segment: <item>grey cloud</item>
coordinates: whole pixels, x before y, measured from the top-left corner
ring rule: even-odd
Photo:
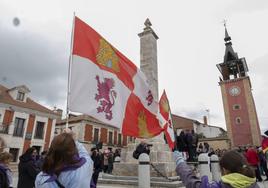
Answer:
[[[51,106],[56,105],[63,101],[64,96],[66,98],[67,79],[68,61],[68,52],[63,50],[67,48],[62,44],[55,44],[46,39],[44,36],[40,36],[39,34],[28,31],[22,31],[8,30],[0,27],[0,58],[1,56],[0,65],[0,82],[8,87],[24,84],[28,86],[32,92],[31,95],[33,99],[44,101]]]

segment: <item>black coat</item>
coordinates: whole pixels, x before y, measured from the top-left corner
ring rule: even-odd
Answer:
[[[6,172],[6,170],[0,166],[0,188],[9,188],[9,184],[8,179]]]
[[[23,155],[20,157],[20,161],[18,167],[19,176],[18,179],[18,184],[17,188],[33,188],[35,183],[35,179],[39,171],[36,165],[34,160],[33,160],[31,156],[27,155]]]
[[[185,136],[183,135],[179,135],[181,136],[177,136],[177,149],[182,152],[185,152],[186,150]]]

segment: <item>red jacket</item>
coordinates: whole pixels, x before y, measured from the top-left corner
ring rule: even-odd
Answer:
[[[249,164],[253,166],[257,166],[259,162],[259,160],[257,152],[253,149],[248,149],[248,151],[246,153],[246,157]]]

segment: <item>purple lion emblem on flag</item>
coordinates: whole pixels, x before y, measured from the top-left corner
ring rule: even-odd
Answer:
[[[113,117],[112,108],[114,105],[117,94],[113,89],[115,84],[114,80],[111,78],[104,78],[104,80],[105,81],[101,82],[99,76],[97,75],[96,77],[98,90],[98,94],[95,94],[95,99],[98,103],[99,101],[99,106],[97,108],[97,112],[100,113],[104,112],[105,114],[106,119],[111,120]]]

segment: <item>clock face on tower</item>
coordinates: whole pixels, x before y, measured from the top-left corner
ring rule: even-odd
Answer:
[[[229,94],[232,96],[238,96],[240,93],[240,88],[236,86],[234,86],[229,89]]]

